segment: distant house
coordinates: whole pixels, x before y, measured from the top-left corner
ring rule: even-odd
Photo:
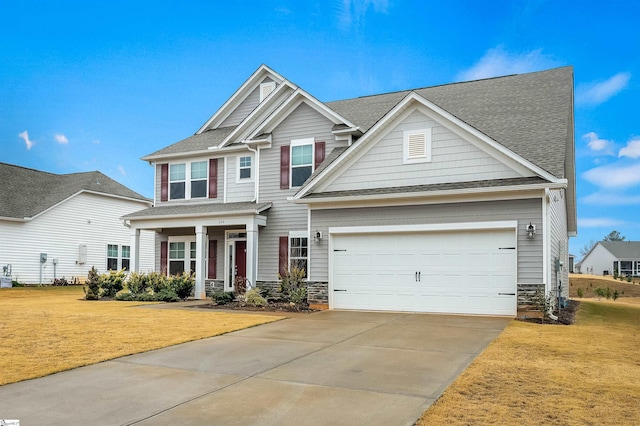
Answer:
[[[586,254],[580,263],[580,272],[584,274],[607,275],[616,273],[625,276],[640,276],[640,241],[600,241]]]
[[[567,283],[568,265],[567,240],[576,230],[573,118],[573,71],[571,66],[533,73],[394,92],[324,103],[265,65],[252,74],[195,134],[142,158],[155,166],[154,207],[124,216],[133,229],[157,232],[156,270],[174,274],[186,270],[196,271],[196,298],[214,290],[232,291],[238,277],[252,287],[277,288],[280,274],[293,264],[305,269],[309,302],[329,308],[513,315],[526,294],[539,287],[547,293],[558,288],[557,282]]]
[[[102,273],[110,269],[130,268],[134,248],[130,244],[132,231],[126,227],[119,217],[152,205],[151,201],[99,172],[92,172],[58,175],[0,162],[0,271],[9,265],[13,279],[26,284],[51,283],[54,278],[85,278],[93,265]],[[154,237],[152,232],[146,232],[140,240],[139,254],[141,270],[153,270],[153,259]]]

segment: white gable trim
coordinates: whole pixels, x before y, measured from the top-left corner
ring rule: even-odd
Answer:
[[[506,157],[498,161],[511,160],[512,164],[510,166],[531,172],[551,182],[563,182],[567,180],[557,178],[534,164],[518,155],[471,126],[414,92],[411,92],[371,128],[368,132],[349,147],[344,153],[297,193],[292,199],[299,199],[309,193],[333,174],[338,174],[342,168],[349,164],[351,159],[364,149],[361,155],[365,153],[369,140],[376,138],[383,130],[400,117],[407,115],[415,109],[410,109],[412,104],[417,103],[419,110],[427,115],[435,114],[441,118],[439,122],[445,121],[453,124],[455,126],[444,126],[458,134],[455,130],[456,127],[469,134],[476,139],[492,148],[493,153],[498,153]],[[462,136],[473,144],[472,138]]]
[[[234,110],[236,106],[244,100],[251,92],[256,87],[264,80],[264,77],[269,76],[277,83],[281,83],[286,79],[267,66],[263,64],[246,80],[243,84],[216,112],[196,133],[197,134],[201,133],[210,126],[216,127]]]
[[[250,139],[262,133],[270,133],[300,105],[304,103],[306,104],[335,124],[345,124],[352,128],[357,128],[357,126],[338,114],[334,111],[302,89],[298,87],[282,105],[277,109],[258,127],[252,132],[247,139]]]

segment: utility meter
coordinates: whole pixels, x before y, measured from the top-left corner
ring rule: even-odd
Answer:
[[[47,261],[47,253],[40,253],[40,263],[46,263]]]

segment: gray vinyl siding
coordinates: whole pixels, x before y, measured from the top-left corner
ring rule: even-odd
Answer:
[[[161,188],[162,184],[161,177],[161,164],[167,164],[167,162],[159,162],[155,164],[155,198],[156,206],[169,204],[172,203],[183,203],[186,201],[201,202],[203,201],[215,203],[217,202],[222,203],[224,200],[224,194],[223,190],[224,186],[224,158],[218,158],[217,188],[218,188],[217,198],[213,199],[207,198],[199,198],[191,200],[171,200],[164,202],[161,201]],[[183,163],[202,161],[209,161],[210,158],[200,157],[198,158],[191,158],[180,160],[181,159],[172,160],[170,164],[185,162]]]
[[[323,191],[336,191],[372,188],[395,187],[409,185],[415,185],[521,177],[522,176],[471,143],[463,139],[436,121],[428,117],[419,111],[415,111],[385,135],[339,177],[327,187]],[[432,128],[432,157],[430,162],[403,164],[403,132]]]
[[[300,205],[287,201],[287,197],[293,196],[299,188],[294,188],[287,190],[280,190],[280,146],[289,145],[291,140],[315,137],[315,141],[324,141],[326,155],[337,146],[331,131],[333,123],[305,104],[300,104],[272,133],[272,148],[260,150],[260,189],[259,202],[272,201],[272,207],[266,212],[267,220],[267,226],[260,229],[259,237],[258,270],[258,280],[276,280],[278,272],[279,237],[288,235],[290,231],[303,231],[308,229],[307,205]]]
[[[525,223],[533,222],[538,230],[542,230],[542,206],[541,199],[530,199],[425,205],[315,210],[311,210],[311,231],[322,231],[323,237],[319,244],[310,243],[310,267],[311,279],[315,281],[328,281],[328,261],[329,227],[431,224],[518,220],[517,239],[517,248],[518,284],[528,283],[537,284],[543,282],[542,258],[543,254],[543,232],[539,231],[536,238],[532,240],[527,239],[523,231]]]
[[[555,291],[558,285],[558,278],[562,284],[562,293],[564,297],[569,297],[568,262],[568,252],[567,219],[565,199],[565,190],[550,190],[549,213],[549,227],[550,245],[549,249],[550,253],[549,259],[551,275],[550,280],[550,290]],[[559,258],[565,264],[561,271],[557,274],[555,268],[555,258]]]
[[[227,189],[227,203],[249,201],[251,201],[255,199],[255,158],[250,152],[245,153],[240,156],[251,156],[252,160],[252,179],[240,181],[239,183],[237,179],[238,173],[238,166],[239,156],[230,156],[226,158],[227,164]]]
[[[218,127],[224,127],[235,126],[241,123],[260,103],[260,86],[258,85],[238,106]],[[260,84],[267,82],[274,81],[270,78],[265,78]]]

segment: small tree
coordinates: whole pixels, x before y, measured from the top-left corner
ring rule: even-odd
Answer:
[[[551,311],[553,307],[553,301],[554,297],[552,292],[546,295],[543,288],[539,287],[533,295],[532,295],[530,300],[532,304],[537,310],[541,312],[542,316],[541,322],[544,324],[544,322],[550,319]]]
[[[88,274],[86,282],[83,288],[85,295],[85,300],[98,300],[100,297],[100,281],[98,273],[95,267],[92,267]]]
[[[608,235],[603,238],[603,241],[624,241],[626,237],[621,235],[619,231],[615,230],[612,230]]]
[[[289,267],[284,267],[284,274],[278,274],[281,281],[279,290],[286,299],[296,305],[299,310],[307,301],[307,291],[304,283],[304,279],[306,275],[305,269],[296,264],[294,264]]]

